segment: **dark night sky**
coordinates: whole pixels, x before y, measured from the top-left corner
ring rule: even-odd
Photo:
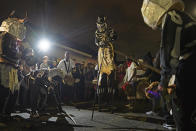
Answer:
[[[70,43],[72,47],[78,47],[82,50],[85,50],[90,53],[96,52],[96,47],[94,43],[94,34],[96,27],[95,23],[98,15],[103,14],[108,17],[109,22],[119,35],[119,37],[115,44],[116,49],[130,55],[140,56],[145,54],[147,51],[151,51],[153,53],[157,51],[159,47],[160,39],[160,31],[154,31],[146,25],[144,24],[142,16],[140,11],[142,3],[142,0],[7,0],[3,2],[1,2],[0,15],[1,20],[11,12],[11,10],[16,10],[19,15],[24,15],[26,10],[32,23],[41,29],[43,29],[51,34],[55,34],[56,38],[66,45],[70,45]],[[196,0],[185,0],[187,11],[191,13],[196,18]]]

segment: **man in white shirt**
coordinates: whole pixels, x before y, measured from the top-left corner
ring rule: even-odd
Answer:
[[[64,79],[63,77],[64,83],[64,88],[61,88],[62,97],[63,101],[67,95],[70,99],[71,98],[73,94],[73,87],[72,89],[74,82],[74,80],[72,74],[74,67],[75,69],[75,64],[73,60],[70,57],[70,55],[68,51],[67,52],[66,50],[64,59],[61,60],[57,66],[57,68],[62,70],[63,71]]]
[[[128,66],[126,70],[126,74],[125,74],[124,78],[123,82],[124,80],[124,83],[129,82],[131,81],[136,73],[136,64],[132,61],[130,62],[129,60]]]
[[[136,74],[136,67],[137,67],[135,63],[135,62],[128,58],[127,62],[127,66],[126,73],[123,80],[124,84],[123,87],[125,90],[125,92],[127,96],[127,101],[128,99],[129,103],[130,104],[126,105],[130,110],[132,107],[131,105],[133,105],[133,100],[131,100],[134,96],[135,98],[136,92],[135,82],[134,78]]]
[[[60,61],[57,67],[57,68],[62,70],[64,74],[64,75],[68,75],[71,76],[72,75],[72,71],[74,67],[75,69],[75,63],[74,62],[70,57],[70,55],[68,51],[66,51],[65,54],[65,58]]]

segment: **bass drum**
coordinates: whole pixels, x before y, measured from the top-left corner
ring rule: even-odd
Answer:
[[[63,83],[66,85],[70,86],[74,86],[75,80],[72,76],[66,75],[64,78]]]
[[[146,98],[145,89],[146,88],[150,85],[150,83],[148,79],[146,78],[140,78],[139,80],[138,78],[138,83],[136,87],[136,99],[145,99]]]

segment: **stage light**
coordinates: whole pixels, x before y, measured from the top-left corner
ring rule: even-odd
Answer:
[[[50,46],[50,42],[46,39],[41,39],[43,40],[40,40],[38,47],[40,50],[45,52],[45,51],[49,50]]]

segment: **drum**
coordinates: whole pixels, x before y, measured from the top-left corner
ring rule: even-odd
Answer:
[[[152,82],[145,90],[146,97],[149,99],[150,99],[155,96],[156,96],[160,95],[157,93],[159,83],[157,80],[156,82]]]
[[[75,80],[73,77],[74,76],[68,75],[67,74],[64,78],[64,79],[63,83],[69,86],[74,86]]]

